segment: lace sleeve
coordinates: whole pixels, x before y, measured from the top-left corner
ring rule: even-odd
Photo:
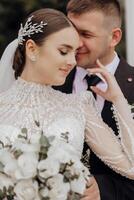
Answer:
[[[107,126],[103,121],[99,113],[95,104],[95,100],[90,92],[86,92],[84,96],[84,110],[86,118],[86,126],[85,135],[86,141],[95,154],[111,168],[115,171],[131,179],[134,179],[134,122],[132,119],[128,105],[125,99],[115,103],[114,109],[116,116],[117,121],[118,119],[118,124],[120,132],[120,138],[116,136],[115,135],[112,130],[112,129]]]

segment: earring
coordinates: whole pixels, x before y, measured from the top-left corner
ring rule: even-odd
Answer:
[[[30,58],[32,62],[35,62],[36,60],[35,56],[31,56]]]

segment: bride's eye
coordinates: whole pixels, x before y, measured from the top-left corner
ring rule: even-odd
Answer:
[[[63,56],[68,54],[68,51],[66,50],[59,50],[60,54],[63,55]]]

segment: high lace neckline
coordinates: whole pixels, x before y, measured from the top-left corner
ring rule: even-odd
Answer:
[[[30,81],[27,81],[20,77],[18,77],[18,78],[15,82],[13,86],[16,85],[18,85],[16,86],[20,89],[18,90],[22,89],[27,91],[28,92],[41,92],[53,89],[52,89],[50,85],[43,85],[43,84]]]
[[[13,92],[17,91],[15,92],[20,94],[23,93],[28,94],[26,93],[31,94],[35,95],[34,94],[34,92],[37,96],[38,93],[44,93],[48,92],[52,91],[50,92],[54,91],[52,87],[49,85],[45,85],[38,83],[30,81],[27,81],[20,77],[18,77],[18,78],[13,84],[9,90],[14,89],[12,90],[16,90]]]
[[[39,104],[46,101],[47,99],[51,100],[53,95],[56,91],[49,85],[43,85],[38,83],[27,81],[19,77],[12,85],[8,90],[4,92],[4,94],[1,93],[0,96],[0,104],[13,105],[20,103],[18,104],[24,104],[28,105],[30,104],[34,105]]]

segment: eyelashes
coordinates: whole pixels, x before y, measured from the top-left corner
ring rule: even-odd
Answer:
[[[64,56],[68,54],[70,52],[66,51],[59,50],[60,54]],[[74,53],[74,55],[76,55],[78,51],[77,49]]]
[[[64,56],[68,54],[68,51],[63,50],[59,50],[60,54]]]

